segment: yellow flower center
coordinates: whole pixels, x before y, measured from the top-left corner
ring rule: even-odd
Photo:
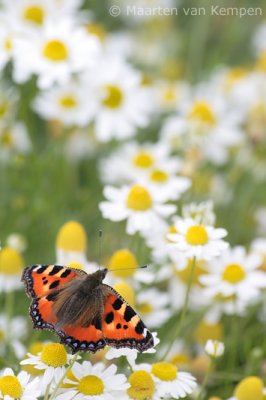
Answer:
[[[177,100],[175,88],[171,86],[168,86],[163,93],[163,101],[167,104],[173,104]]]
[[[194,119],[192,120],[197,120],[202,123],[204,123],[210,125],[214,125],[216,121],[216,118],[210,106],[207,102],[201,101],[197,101],[193,106],[189,114],[189,118]]]
[[[181,365],[185,365],[188,364],[189,360],[189,358],[188,354],[184,353],[176,353],[170,360],[171,364]]]
[[[87,375],[89,376],[82,377],[79,382],[78,384],[78,388],[79,392],[85,395],[94,396],[99,395],[104,393],[104,384],[102,380],[98,377],[94,375]]]
[[[92,35],[96,36],[101,42],[104,42],[106,37],[106,32],[104,28],[101,24],[93,23],[91,23],[86,26],[86,28],[87,32]]]
[[[176,379],[178,370],[176,365],[173,364],[168,362],[160,362],[152,365],[152,369],[151,372],[157,377],[162,380],[167,381]]]
[[[107,107],[113,109],[118,108],[121,106],[123,99],[123,94],[120,88],[114,85],[106,85],[104,89],[106,91],[104,99],[102,100],[102,104]]]
[[[11,397],[12,398],[16,399],[21,397],[23,393],[23,389],[21,384],[17,377],[8,375],[0,378],[0,391],[4,397],[6,395]]]
[[[109,264],[108,268],[111,269],[117,269],[117,271],[116,271],[111,272],[116,276],[124,278],[130,277],[134,275],[136,271],[135,269],[138,265],[138,263],[135,257],[132,252],[131,252],[127,249],[122,249],[113,253],[113,254],[109,262]]]
[[[12,50],[12,41],[10,37],[7,37],[4,43],[4,47],[8,52]]]
[[[135,295],[134,291],[131,286],[130,286],[125,282],[120,282],[115,285],[114,284],[114,289],[133,307],[135,306]]]
[[[247,72],[245,68],[238,67],[236,68],[232,68],[227,74],[225,78],[225,85],[226,89],[230,89],[235,83],[247,75]]]
[[[44,346],[40,357],[42,362],[47,365],[55,368],[63,366],[67,363],[67,353],[63,345],[62,345],[58,343],[52,343]]]
[[[195,225],[188,228],[185,238],[187,242],[191,245],[195,246],[200,245],[204,245],[208,243],[208,234],[204,226],[202,225]]]
[[[165,235],[165,240],[170,243],[173,243],[173,241],[168,238],[168,234],[177,234],[177,231],[175,225],[170,225]]]
[[[8,102],[2,99],[1,101],[0,99],[0,117],[4,117],[6,114],[9,108],[9,106]]]
[[[75,97],[70,95],[68,95],[61,97],[59,100],[59,104],[64,108],[69,109],[74,108],[76,107],[78,103]]]
[[[53,40],[49,41],[44,45],[43,50],[43,56],[53,62],[60,62],[66,60],[68,57],[68,50],[64,43],[62,41],[58,40]]]
[[[1,328],[0,331],[0,343],[3,342],[4,342],[5,338],[5,333]]]
[[[32,23],[35,23],[36,25],[40,25],[42,24],[44,20],[45,14],[44,10],[39,6],[35,5],[31,5],[33,6],[27,6],[29,7],[25,8],[23,15],[24,19]]]
[[[72,262],[68,264],[67,267],[77,269],[84,270],[84,268],[80,263],[76,262]]]
[[[147,372],[143,370],[133,372],[129,377],[128,380],[131,386],[127,391],[128,395],[133,399],[140,400],[151,400],[155,391],[155,385],[151,375]]]
[[[3,146],[10,147],[13,145],[13,140],[12,136],[10,132],[7,131],[3,133],[1,137],[1,143]]]
[[[142,151],[135,155],[133,159],[133,163],[136,167],[146,169],[146,168],[150,168],[154,163],[154,159],[148,152]]]
[[[242,266],[238,264],[230,264],[226,266],[223,273],[223,280],[224,280],[231,283],[237,283],[241,281],[245,278],[246,274],[246,273]]]
[[[235,396],[237,400],[263,400],[263,390],[264,386],[262,380],[259,378],[254,376],[250,376],[242,380],[237,386],[235,390],[234,395]]]
[[[77,382],[76,384],[74,383],[65,383],[60,386],[63,388],[73,388],[77,386],[78,382],[78,380],[73,373],[71,369],[67,374],[66,377],[68,379],[72,381]]]
[[[263,72],[266,72],[266,51],[262,51],[264,52],[261,52],[256,62],[256,67],[255,65],[256,70]]]
[[[24,266],[24,261],[22,257],[18,251],[12,248],[8,247],[4,247],[0,252],[0,273],[8,275],[15,275],[20,274]]]
[[[206,269],[204,268],[205,262],[204,260],[196,260],[196,263],[193,276],[193,284],[201,285],[199,279],[201,275],[206,274]],[[175,270],[176,276],[180,279],[185,283],[187,283],[189,279],[193,262],[192,258],[188,259],[187,264],[185,268],[181,270]]]
[[[144,186],[137,185],[133,185],[128,194],[126,205],[129,208],[136,211],[145,211],[151,208],[153,203],[152,204],[152,199],[148,190],[143,187]]]
[[[142,303],[138,305],[138,310],[140,314],[148,314],[154,311],[154,307],[150,303],[146,302],[144,303]]]
[[[208,323],[204,321],[201,321],[196,328],[194,332],[194,337],[196,341],[202,345],[206,343],[208,339],[215,341],[221,341],[223,337],[223,329],[222,325],[218,322],[213,324]]]
[[[62,226],[59,231],[57,236],[56,243],[56,247],[68,251],[76,251],[78,252],[85,251],[87,246],[87,236],[84,227],[79,223],[75,221],[69,221]]]
[[[163,183],[167,181],[169,177],[167,173],[161,170],[154,170],[150,175],[150,179],[153,181],[160,183]]]

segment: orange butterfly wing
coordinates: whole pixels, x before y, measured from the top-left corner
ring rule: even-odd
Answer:
[[[146,350],[154,346],[153,337],[139,316],[129,304],[111,287],[107,285],[103,285],[108,288],[109,293],[106,299],[103,317],[102,326],[103,335],[107,344],[117,348],[127,347],[135,349],[141,352]]]
[[[22,276],[22,281],[25,281],[27,295],[31,298],[41,297],[47,294],[51,291],[59,288],[70,280],[75,278],[81,275],[86,274],[84,271],[65,267],[57,265],[34,265],[25,269]]]

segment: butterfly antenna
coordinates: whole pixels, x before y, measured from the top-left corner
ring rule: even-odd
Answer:
[[[108,271],[115,271],[124,270],[122,271],[127,270],[142,269],[149,267],[147,266],[149,265],[144,265],[135,267],[130,268],[132,267],[128,268],[122,268],[108,269]]]
[[[102,251],[102,233],[103,233],[101,229],[100,229],[98,233],[99,238],[98,241],[98,267],[100,270],[100,266]]]

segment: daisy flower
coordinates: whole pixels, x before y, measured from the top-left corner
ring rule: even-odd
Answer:
[[[103,182],[112,184],[131,183],[141,178],[144,178],[150,174],[160,166],[160,168],[167,168],[167,171],[171,171],[172,174],[176,174],[180,168],[180,160],[176,157],[170,157],[169,150],[161,143],[144,143],[140,144],[132,141],[123,145],[110,156],[106,159],[101,161],[100,170],[101,177]]]
[[[225,163],[228,158],[229,149],[239,144],[243,138],[243,134],[239,126],[243,116],[237,111],[228,110],[226,101],[220,94],[216,93],[211,85],[205,84],[197,88],[195,96],[188,101],[183,103],[178,116],[170,117],[172,119],[166,121],[166,125],[162,128],[161,137],[168,144],[170,148],[176,148],[176,144],[180,145],[187,151],[194,149],[199,152],[201,157],[219,165]]]
[[[110,348],[105,355],[105,356],[107,360],[111,360],[115,358],[121,358],[119,357],[124,356],[126,357],[129,364],[133,370],[140,369],[141,369],[142,364],[136,364],[136,361],[139,353],[137,350],[128,348],[119,348],[121,349],[115,348]],[[157,336],[157,332],[152,332],[152,335],[154,340],[154,344],[153,348],[151,348],[143,352],[143,354],[146,353],[152,354],[156,352],[156,346],[160,343],[160,339]]]
[[[56,19],[64,17],[70,17],[69,10],[64,5],[65,1],[61,2],[62,1],[46,0],[45,2],[42,0],[14,0],[11,2],[7,0],[3,0],[2,11],[6,20],[10,22],[10,26],[15,27],[15,32],[20,33],[30,33],[36,31],[40,31],[47,20],[52,19]]]
[[[136,307],[138,312],[144,319],[146,324],[151,328],[156,328],[160,327],[169,319],[171,315],[171,311],[168,307],[170,302],[170,298],[168,294],[160,291],[154,288],[150,288],[142,291],[138,293],[136,300]]]
[[[184,101],[185,98],[188,98],[189,92],[189,85],[185,82],[180,81],[176,82],[162,81],[158,81],[160,82],[155,82],[154,88],[154,92],[156,101],[156,105],[160,113],[163,112],[176,111],[179,106],[181,101]]]
[[[48,385],[53,385],[58,383],[63,376],[66,370],[66,366],[68,365],[70,360],[72,360],[74,356],[67,354],[67,353],[63,345],[58,343],[50,343],[45,345],[44,344],[42,351],[36,355],[28,353],[28,358],[21,361],[20,365],[31,365],[43,372],[41,379],[41,387],[45,390]]]
[[[216,296],[220,295],[225,296],[233,296],[247,302],[247,301],[256,300],[259,296],[261,289],[266,287],[266,273],[257,269],[261,266],[262,260],[261,256],[257,254],[247,254],[246,250],[240,246],[228,250],[218,259],[214,260],[208,264],[208,274],[200,277],[200,281],[206,287],[205,292],[207,296]]]
[[[40,394],[39,386],[39,382],[38,377],[30,381],[31,376],[24,371],[21,371],[16,377],[12,369],[6,368],[0,376],[0,398],[4,400],[10,400],[14,399],[19,400],[37,400]]]
[[[74,262],[83,265],[87,263],[86,251],[87,249],[87,235],[83,225],[76,221],[69,221],[64,223],[57,234],[56,241],[56,263],[60,265],[67,265]]]
[[[3,14],[1,15],[0,13],[0,19],[1,23],[0,28],[0,70],[2,71],[5,67],[7,63],[11,60],[12,56],[12,52],[13,48],[12,43],[13,31],[7,26],[9,25],[5,23],[4,15]]]
[[[69,387],[66,389],[60,389],[61,393],[56,396],[56,400],[91,400],[95,399],[100,400],[109,400],[118,398],[122,400],[128,399],[126,391],[129,385],[126,381],[126,376],[123,374],[117,374],[117,367],[113,364],[106,368],[103,363],[99,363],[92,365],[89,361],[85,361],[81,364],[75,362],[71,369],[71,378],[67,378],[63,381]]]
[[[136,257],[130,250],[126,248],[122,248],[115,251],[111,256],[107,263],[107,267],[110,271],[111,278],[112,284],[116,283],[122,279],[129,282],[131,286],[138,282],[146,284],[151,284],[154,280],[154,273],[147,268],[146,269],[138,268],[140,265]],[[108,278],[108,273],[107,278]]]
[[[240,381],[236,387],[234,392],[234,396],[229,398],[228,400],[254,400],[252,399],[263,400],[265,397],[266,393],[266,389],[263,382],[261,378],[254,376],[248,376]]]
[[[90,88],[89,94],[97,100],[97,108],[94,128],[97,139],[102,142],[106,142],[114,138],[119,140],[131,137],[136,133],[137,128],[146,126],[149,121],[149,114],[151,110],[151,102],[150,93],[141,84],[141,75],[118,57],[105,57],[98,62],[95,71],[84,75],[84,86]]]
[[[227,230],[220,228],[215,228],[211,226],[202,224],[195,220],[191,219],[178,219],[175,225],[177,233],[166,235],[171,242],[168,246],[174,246],[178,250],[183,252],[188,257],[195,257],[207,260],[217,256],[228,247],[228,243],[227,243],[221,239],[227,235]]]
[[[8,127],[0,132],[0,161],[6,162],[10,160],[13,155],[25,155],[29,153],[32,147],[32,145],[28,133],[24,124],[20,122],[16,122],[13,126]]]
[[[50,21],[46,22],[41,31],[37,33],[32,33],[30,37],[24,36],[16,39],[14,43],[14,64],[13,77],[16,83],[22,83],[29,79],[32,74],[38,75],[37,84],[40,89],[47,89],[55,83],[64,84],[68,81],[72,73],[76,73],[88,68],[94,66],[100,48],[97,39],[93,36],[86,35],[83,31],[73,27],[68,19],[63,19],[55,24]]]
[[[196,379],[189,373],[178,371],[177,366],[168,362],[159,362],[152,365],[147,364],[143,365],[143,370],[136,370],[130,375],[128,380],[131,385],[127,392],[131,399],[140,398],[137,394],[141,393],[141,399],[150,398],[154,400],[158,400],[162,398],[171,398],[175,399],[184,398],[188,395],[192,394],[197,385],[196,383]]]
[[[21,253],[25,251],[27,248],[27,241],[24,235],[23,235],[19,233],[12,233],[7,237],[6,242],[7,246],[12,248],[16,250]]]
[[[13,248],[9,247],[3,247],[0,251],[0,292],[8,292],[22,288],[21,278],[21,274],[25,264],[22,255],[18,251]]]
[[[215,222],[216,217],[213,210],[213,202],[210,200],[205,202],[197,203],[191,203],[183,206],[182,209],[182,214],[183,218],[188,219],[192,219],[196,221],[200,224],[201,223],[205,225],[209,225],[213,226]]]
[[[52,120],[57,120],[68,126],[72,125],[82,127],[86,126],[92,119],[96,110],[96,105],[92,98],[88,97],[88,92],[77,82],[72,81],[64,86],[54,87],[47,91],[43,91],[34,101],[33,108],[39,115],[45,119]]]
[[[3,358],[5,356],[7,348],[7,343],[10,343],[17,358],[20,359],[25,355],[25,348],[21,341],[26,337],[27,329],[27,323],[24,317],[20,316],[17,316],[9,320],[6,315],[0,313],[0,354]]]
[[[99,206],[102,213],[103,217],[115,221],[127,220],[126,231],[130,236],[138,232],[149,231],[153,231],[158,229],[165,224],[165,219],[175,212],[176,206],[168,204],[164,204],[161,200],[155,198],[154,194],[145,187],[138,184],[130,186],[124,186],[120,189],[109,186],[104,188],[104,194],[108,201],[101,202]]]

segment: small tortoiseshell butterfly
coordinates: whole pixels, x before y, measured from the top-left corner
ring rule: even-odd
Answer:
[[[153,337],[140,318],[132,308],[112,287],[102,283],[108,270],[101,269],[94,273],[88,274],[81,270],[55,265],[34,265],[25,269],[22,278],[25,284],[27,294],[32,300],[30,307],[30,314],[35,328],[49,330],[57,334],[63,343],[70,347],[73,353],[80,351],[96,352],[108,345],[118,348],[125,347],[136,349],[141,352],[154,346]]]

